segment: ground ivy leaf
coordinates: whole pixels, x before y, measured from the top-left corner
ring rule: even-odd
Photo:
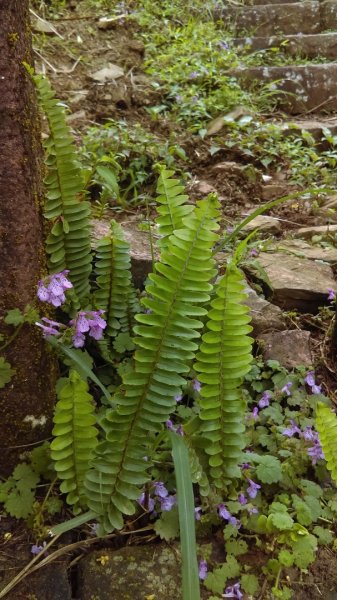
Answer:
[[[313,521],[313,516],[310,507],[298,496],[292,493],[292,500],[294,508],[295,509],[298,522],[303,525],[306,526],[310,525]]]
[[[209,573],[204,583],[207,589],[214,593],[222,594],[228,580],[233,579],[239,576],[241,568],[238,562],[234,556],[229,555],[225,563],[219,568],[214,569],[213,573]]]
[[[6,317],[4,318],[4,322],[9,325],[12,325],[17,326],[25,321],[25,318],[22,312],[17,308],[8,311]]]
[[[287,530],[291,529],[294,523],[294,522],[290,515],[282,512],[283,513],[277,512],[279,513],[272,513],[268,518],[268,524],[271,523],[273,527],[281,531],[283,530]]]
[[[179,535],[179,525],[178,512],[177,507],[173,507],[170,511],[166,511],[162,512],[161,517],[155,522],[154,527],[155,532],[164,540],[169,541],[178,537]]]
[[[8,513],[13,517],[18,518],[16,519],[22,518],[24,519],[28,517],[32,510],[33,505],[35,498],[35,493],[31,490],[27,490],[23,493],[18,493],[18,490],[13,489],[8,495],[5,504],[5,508]]]
[[[10,364],[2,357],[0,357],[0,389],[4,387],[5,387],[6,384],[10,382],[12,378],[15,373],[15,369],[12,369]]]
[[[319,498],[323,495],[323,490],[321,486],[314,482],[309,480],[303,479],[300,482],[301,491],[302,489],[306,494]]]
[[[286,549],[282,549],[279,553],[278,558],[279,562],[284,566],[288,568],[292,566],[294,561],[294,556],[287,550]]]
[[[306,569],[315,559],[315,555],[317,547],[317,541],[313,535],[309,534],[291,543],[294,557],[294,562],[297,567],[301,569]]]
[[[281,463],[276,457],[272,456],[260,456],[259,460],[259,464],[256,469],[256,474],[259,479],[262,483],[274,483],[279,482],[282,478],[282,472]]]
[[[248,595],[254,596],[259,589],[259,582],[257,577],[253,574],[244,574],[246,575],[242,575],[240,580],[241,586],[245,593],[250,594]]]
[[[243,540],[230,540],[226,542],[225,547],[227,554],[230,554],[236,556],[242,555],[246,553],[248,549],[248,547],[247,543]]]
[[[328,545],[333,542],[334,537],[330,530],[324,528],[320,526],[316,526],[313,530],[314,535],[318,538],[318,543],[321,545]]]

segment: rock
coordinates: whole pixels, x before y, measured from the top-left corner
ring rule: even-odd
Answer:
[[[265,49],[274,47],[274,48],[282,46],[282,51],[295,57],[302,56],[309,58],[314,58],[321,56],[333,60],[337,58],[337,32],[329,32],[325,33],[304,35],[299,34],[283,36],[274,35],[266,37],[259,37],[237,38],[233,40],[234,46],[247,52],[254,52]]]
[[[336,31],[337,27],[337,4],[335,0],[327,0],[321,3],[321,8],[320,12],[321,20],[321,25],[322,29],[331,30]]]
[[[282,230],[281,225],[278,219],[269,216],[260,215],[256,217],[244,227],[242,231],[246,234],[258,228],[261,232],[272,233],[278,233]]]
[[[90,77],[96,81],[103,83],[110,82],[124,76],[124,70],[117,65],[108,62],[108,66],[104,67],[101,69],[93,73]]]
[[[40,33],[50,35],[57,35],[61,38],[64,39],[57,32],[54,26],[50,23],[37,15],[35,16],[37,17],[32,20],[32,30],[36,33]]]
[[[285,310],[298,310],[301,312],[310,312],[315,313],[318,307],[327,303],[328,289],[331,288],[337,292],[337,285],[333,277],[333,273],[331,267],[305,258],[301,258],[283,253],[261,253],[258,258],[259,263],[263,268],[268,279],[269,283],[264,280],[263,283],[266,287],[267,294],[269,292],[273,303],[279,306]],[[262,275],[255,270],[254,275],[258,280],[262,281]],[[251,271],[252,268],[248,266],[247,269]]]
[[[140,40],[137,39],[133,39],[129,41],[128,42],[127,46],[129,50],[136,52],[142,56],[144,55],[145,51],[145,47],[144,43]]]
[[[315,226],[305,227],[301,228],[294,232],[292,232],[292,235],[297,238],[302,238],[309,239],[316,235],[324,237],[333,236],[337,233],[337,223],[332,225]]]
[[[214,164],[211,170],[217,173],[222,172],[226,173],[228,172],[232,174],[242,175],[242,172],[244,168],[243,165],[240,164],[233,161],[225,161],[223,162]]]
[[[180,561],[177,555],[177,549],[161,544],[151,544],[139,546],[128,546],[116,551],[104,548],[89,554],[78,563],[79,574],[78,597],[82,600],[143,600],[147,598],[171,600],[182,600],[180,568]]]
[[[282,184],[278,183],[269,183],[271,184],[264,185],[262,189],[262,199],[265,201],[270,201],[283,196],[287,195],[288,192],[289,194],[289,188],[286,186]]]
[[[72,600],[72,595],[71,586],[68,577],[67,571],[68,565],[63,562],[54,561],[52,564],[45,566],[26,578],[11,592],[5,595],[7,600]],[[8,565],[9,581],[15,575],[12,573],[13,565],[13,557]]]
[[[283,240],[276,244],[269,245],[269,249],[273,251],[285,251],[293,255],[313,260],[323,261],[332,264],[337,264],[337,248],[329,247],[313,246],[301,240]]]
[[[263,334],[258,337],[263,353],[263,357],[265,361],[270,360],[276,360],[283,366],[288,369],[293,369],[298,366],[302,365],[308,367],[312,367],[312,357],[310,347],[310,332],[296,329]]]
[[[199,181],[193,186],[193,190],[201,196],[207,196],[211,193],[216,193],[216,188],[211,185],[206,181]]]
[[[251,311],[251,315],[252,319],[251,324],[253,328],[253,335],[256,337],[263,333],[276,330],[282,330],[286,328],[285,320],[282,311],[279,307],[272,304],[259,295],[249,286],[247,286],[246,291],[248,294],[247,304]]]

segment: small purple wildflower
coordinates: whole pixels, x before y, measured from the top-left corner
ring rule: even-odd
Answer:
[[[163,482],[156,482],[154,489],[154,494],[159,497],[162,498],[164,498],[168,496],[168,491],[164,485]]]
[[[102,309],[97,311],[80,311],[75,319],[71,320],[69,324],[70,326],[74,327],[74,333],[72,339],[74,347],[77,348],[83,347],[85,342],[85,333],[97,340],[101,339],[103,335],[103,332],[107,325],[106,321],[101,316],[104,312]]]
[[[282,431],[282,435],[286,436],[287,437],[292,437],[296,434],[300,434],[302,433],[300,428],[297,426],[293,420],[290,420],[290,424],[291,426]]]
[[[178,93],[175,97],[175,101],[178,103],[181,103],[182,101],[182,96],[179,94]]]
[[[270,391],[266,390],[267,391],[264,391],[258,403],[258,407],[261,409],[262,409],[269,406],[271,397],[272,397],[272,393]]]
[[[259,510],[255,507],[248,507],[248,512],[250,515],[254,514],[258,514],[259,512]]]
[[[155,507],[155,503],[154,499],[148,496],[149,495],[144,493],[146,492],[143,492],[140,497],[139,496],[138,502],[146,511],[150,512],[150,513],[154,511]]]
[[[181,402],[181,401],[183,397],[184,396],[180,393],[181,394],[176,394],[178,395],[174,396],[174,400],[178,403]]]
[[[226,233],[230,234],[234,231],[234,227],[232,226],[228,226],[226,229]]]
[[[317,385],[315,381],[315,378],[314,371],[309,371],[305,378],[305,381],[310,388],[311,388],[311,392],[314,394],[318,394],[321,393],[321,385]]]
[[[208,571],[207,563],[203,558],[199,563],[199,578],[202,582],[203,581],[206,579]]]
[[[168,419],[165,424],[167,428],[168,429],[172,431],[175,431],[175,429],[173,425],[173,422],[169,419]]]
[[[248,496],[252,499],[256,498],[258,491],[261,487],[260,485],[254,482],[250,479],[248,477],[249,484],[250,484],[248,488],[247,487],[247,492]]]
[[[318,433],[312,430],[312,427],[308,426],[307,426],[301,436],[304,439],[308,441],[312,441],[316,442],[318,439]]]
[[[240,589],[240,583],[237,583],[232,586],[228,586],[225,590],[225,593],[221,596],[224,598],[231,598],[236,600],[240,600],[244,597]]]
[[[336,299],[336,295],[335,291],[331,288],[328,288],[328,300],[331,301],[335,301]]]
[[[248,463],[243,463],[241,466],[241,470],[247,470],[251,468],[251,465]]]
[[[45,325],[41,323],[37,322],[35,324],[43,330],[43,336],[54,335],[59,335],[62,333],[56,328],[65,326],[55,321],[53,321],[43,316],[41,320],[48,324],[49,325]]]
[[[238,497],[238,502],[242,505],[243,505],[247,504],[247,500],[244,494],[241,492]]]
[[[38,555],[46,546],[47,544],[45,540],[43,543],[43,545],[32,545],[31,549],[31,553],[34,555]]]
[[[219,504],[218,507],[218,513],[221,518],[228,521],[228,523],[236,527],[240,527],[240,522],[233,516],[230,513],[227,509],[224,504]]]
[[[172,495],[169,495],[163,498],[160,498],[161,510],[164,511],[170,511],[176,503],[176,496]]]
[[[191,99],[191,101],[194,105],[195,104],[198,102],[199,97],[198,95],[194,95]]]
[[[218,41],[216,45],[220,48],[224,50],[229,50],[229,44],[225,41],[221,41],[223,40],[219,41]]]
[[[37,295],[40,301],[49,303],[56,307],[61,306],[66,300],[65,291],[73,287],[73,284],[66,278],[70,270],[64,270],[64,271],[50,275],[46,277],[38,282],[38,286]]]
[[[197,71],[193,71],[189,74],[189,78],[192,79],[196,79],[199,75],[200,73]]]
[[[194,511],[195,513],[195,519],[196,521],[200,521],[201,517],[201,515],[202,507],[195,507]]]
[[[248,413],[248,418],[253,419],[254,419],[254,420],[258,418],[259,413],[259,409],[258,407],[254,407],[251,413],[249,415]]]
[[[324,459],[324,455],[319,439],[316,439],[313,446],[307,449],[307,454],[311,457],[313,466],[315,466],[317,463],[319,459]]]
[[[179,424],[176,429],[176,433],[181,436],[184,436],[183,428],[181,424]]]
[[[258,256],[259,255],[259,251],[255,248],[254,248],[250,251],[249,256],[249,257],[253,258]]]
[[[294,384],[291,382],[287,382],[283,387],[281,390],[281,392],[287,394],[285,395],[289,396],[291,395],[290,388]]]
[[[199,380],[198,379],[194,379],[192,385],[195,392],[199,393],[201,390],[201,384]]]

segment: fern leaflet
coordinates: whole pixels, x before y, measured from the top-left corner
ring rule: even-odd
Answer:
[[[316,426],[319,436],[319,440],[321,444],[327,466],[336,485],[337,485],[337,416],[331,409],[321,402],[318,401],[316,411]]]
[[[185,204],[188,199],[188,195],[182,194],[184,187],[180,184],[178,180],[171,178],[174,172],[163,169],[158,180],[157,189],[157,196],[156,200],[159,205],[157,209],[159,216],[155,219],[158,226],[158,232],[162,237],[158,242],[158,246],[162,249],[167,246],[168,237],[176,230],[183,227],[183,219],[189,215],[193,210],[193,206]]]

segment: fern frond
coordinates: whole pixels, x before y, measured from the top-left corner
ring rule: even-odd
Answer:
[[[181,375],[189,371],[191,362],[198,347],[194,340],[199,337],[202,322],[194,317],[204,316],[207,311],[199,305],[208,301],[212,287],[209,282],[216,272],[211,254],[211,249],[218,236],[213,231],[217,229],[218,203],[213,199],[199,202],[196,210],[183,221],[184,228],[174,232],[169,241],[168,249],[162,253],[161,261],[155,265],[155,273],[149,276],[150,282],[146,288],[147,296],[142,303],[151,312],[135,317],[139,323],[135,328],[137,348],[134,371],[124,376],[123,384],[114,398],[117,408],[108,413],[102,423],[106,439],[99,447],[92,468],[88,473],[85,484],[88,506],[98,514],[105,532],[123,525],[122,513],[133,514],[134,506],[132,500],[139,498],[139,487],[148,479],[147,470],[151,441],[149,434],[158,432],[175,407],[174,396],[179,392],[184,381]]]
[[[45,202],[44,214],[47,219],[52,221],[52,227],[46,242],[46,248],[49,259],[49,271],[53,273],[68,269],[77,296],[80,300],[89,297],[89,276],[91,271],[90,222],[91,207],[89,202],[83,200],[83,190],[84,182],[76,158],[74,143],[65,119],[65,111],[61,102],[55,99],[53,91],[47,79],[38,75],[33,75],[38,94],[40,104],[47,118],[50,133],[50,137],[46,145],[47,155],[46,163],[47,169],[47,175],[44,181],[47,190]]]
[[[116,221],[112,220],[110,234],[97,242],[95,270],[96,274],[96,282],[99,288],[94,295],[94,300],[96,307],[105,311],[104,317],[107,323],[106,333],[110,338],[114,338],[119,332],[129,331],[128,308],[128,300],[131,293],[131,272],[130,245],[125,241],[122,228]]]
[[[202,341],[194,368],[198,373],[198,378],[202,384],[200,395],[200,417],[203,422],[201,432],[208,442],[205,450],[209,456],[210,474],[215,486],[221,489],[234,477],[240,477],[240,470],[238,466],[245,441],[244,436],[244,417],[245,405],[240,389],[244,376],[249,370],[252,357],[252,340],[247,334],[251,331],[249,310],[245,303],[246,295],[244,291],[245,283],[239,269],[232,263],[227,266],[226,273],[215,288],[215,297],[211,302],[211,308],[208,313],[207,331],[202,337]]]
[[[62,380],[58,390],[58,400],[55,408],[53,433],[54,438],[51,444],[51,456],[55,464],[55,469],[62,482],[60,488],[63,493],[67,493],[67,503],[78,507],[84,494],[83,482],[97,442],[97,430],[95,426],[96,418],[94,414],[94,404],[91,396],[88,392],[88,387],[86,382],[82,380],[76,370],[71,370],[68,379]]]
[[[156,212],[160,215],[155,219],[158,226],[158,233],[163,237],[158,242],[159,248],[163,249],[167,244],[168,238],[174,231],[183,227],[183,219],[189,215],[193,210],[193,206],[185,204],[188,199],[187,195],[182,193],[184,188],[177,179],[172,178],[175,172],[163,169],[159,177],[156,191],[158,195],[156,200],[159,205]]]
[[[332,478],[337,486],[337,416],[331,409],[321,402],[318,401],[316,411],[316,427],[319,435],[319,439],[327,465],[327,467],[331,474]]]

